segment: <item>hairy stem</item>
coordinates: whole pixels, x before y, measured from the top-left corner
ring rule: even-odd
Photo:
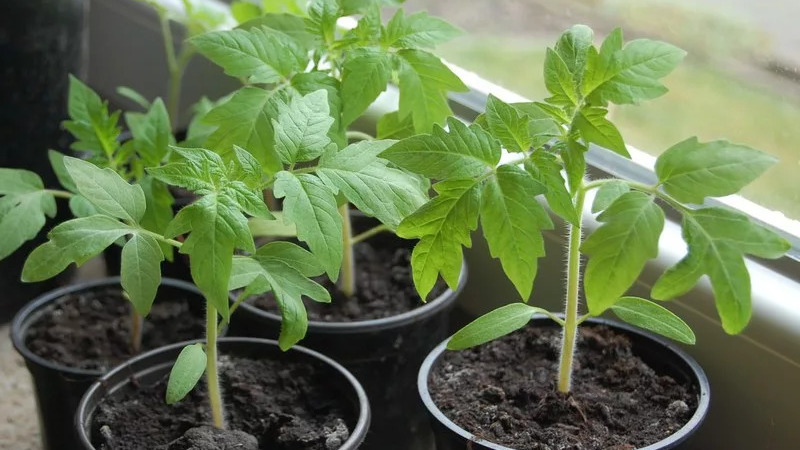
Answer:
[[[342,266],[340,276],[338,282],[340,290],[348,297],[354,296],[355,290],[355,266],[354,262],[352,230],[349,212],[349,204],[345,203],[338,208],[342,219],[342,230],[343,252]]]
[[[572,368],[574,356],[578,322],[578,313],[580,270],[580,248],[582,237],[582,221],[579,216],[582,212],[585,196],[585,190],[577,190],[576,209],[579,215],[578,225],[569,225],[569,236],[567,264],[568,268],[567,277],[567,293],[561,350],[560,354],[558,378],[558,391],[566,394],[570,391]]]
[[[346,136],[348,140],[375,140],[374,136],[370,135],[370,134],[359,131],[354,130],[350,130],[346,132]]]
[[[206,350],[207,358],[206,372],[207,380],[209,405],[210,405],[213,424],[216,428],[225,429],[224,421],[223,406],[219,382],[218,371],[217,344],[217,313],[216,308],[209,304],[207,308]]]
[[[52,195],[57,198],[70,199],[76,195],[72,193],[67,191],[60,190],[46,189],[45,192],[50,193],[48,194]]]
[[[131,349],[134,354],[138,354],[141,352],[143,328],[144,317],[138,313],[131,302],[127,292],[123,291],[122,296],[129,302],[131,314],[131,326],[130,343]]]

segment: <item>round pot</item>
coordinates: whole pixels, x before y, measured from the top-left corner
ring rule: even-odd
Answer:
[[[354,376],[338,363],[319,353],[296,345],[286,353],[280,350],[276,341],[264,339],[246,338],[221,338],[218,342],[218,347],[221,354],[234,355],[256,359],[272,359],[301,362],[321,362],[329,372],[326,377],[355,413],[356,421],[351,425],[352,429],[350,436],[338,450],[356,450],[366,436],[370,422],[370,408],[365,392]],[[94,450],[92,442],[92,421],[94,411],[104,398],[122,389],[130,388],[132,379],[139,385],[145,385],[157,382],[168,375],[176,358],[185,345],[204,341],[196,340],[170,345],[156,349],[133,358],[109,372],[92,385],[82,399],[75,415],[74,421],[81,444],[81,449]]]
[[[29,328],[38,320],[46,310],[64,299],[64,295],[109,286],[119,286],[120,282],[119,278],[107,278],[76,284],[49,292],[33,300],[15,316],[11,328],[11,336],[14,347],[23,358],[31,376],[36,398],[41,433],[44,450],[69,450],[81,448],[72,424],[75,411],[86,389],[98,378],[103,375],[103,371],[74,368],[50,361],[32,352],[26,343]],[[184,295],[189,294],[197,297],[199,305],[203,298],[202,294],[193,284],[164,278],[159,289],[157,300],[179,292]]]
[[[670,341],[635,327],[605,319],[591,318],[586,321],[584,326],[593,324],[606,325],[626,335],[632,342],[633,352],[658,373],[670,375],[677,380],[690,380],[698,393],[698,407],[687,423],[675,433],[660,441],[644,447],[638,450],[663,450],[676,448],[687,441],[700,427],[707,414],[710,404],[710,388],[708,379],[701,367],[692,357]],[[447,417],[434,402],[430,394],[428,383],[432,370],[438,366],[446,349],[448,338],[442,342],[428,355],[419,371],[417,383],[420,396],[430,417],[434,433],[437,450],[453,450],[460,449],[515,450],[504,446],[487,441],[462,428]],[[549,317],[537,316],[530,321],[537,326],[558,327]]]

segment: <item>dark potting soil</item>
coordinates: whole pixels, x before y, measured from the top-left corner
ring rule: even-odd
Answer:
[[[304,299],[309,319],[328,322],[342,322],[377,319],[399,315],[424,304],[414,287],[410,262],[411,249],[405,247],[373,245],[369,240],[354,245],[354,254],[356,265],[356,295],[349,297],[340,291],[334,282],[324,276],[314,279],[331,293],[332,300],[330,304],[319,303],[308,299]],[[265,310],[277,312],[277,306],[271,292],[251,300],[254,305]],[[429,301],[436,298],[446,290],[446,284],[439,280],[428,297]]]
[[[122,297],[122,291],[118,288],[104,287],[70,294],[43,313],[41,317],[30,326],[26,338],[26,344],[31,351],[48,360],[71,367],[80,369],[106,371],[134,355],[130,342],[131,312],[130,303]],[[190,302],[197,299],[177,297],[158,299],[154,303],[151,312],[144,321],[142,339],[142,352],[168,344],[203,337],[205,328],[205,320],[201,312],[194,313]]]
[[[247,433],[258,439],[258,449],[279,450],[336,450],[349,438],[356,416],[331,384],[327,376],[331,373],[315,364],[222,356],[220,360],[220,382],[227,414],[227,428]],[[171,406],[165,403],[166,381],[165,377],[155,384],[121,391],[99,405],[92,423],[92,434],[96,447],[102,450],[179,450],[185,448],[186,434],[196,434],[194,427],[210,423],[204,381],[183,400]]]
[[[597,449],[631,450],[657,442],[678,430],[687,422],[697,408],[697,395],[691,385],[680,385],[671,377],[657,374],[639,358],[633,355],[629,339],[604,326],[584,326],[580,328],[570,396],[559,394],[555,388],[561,332],[560,328],[529,327],[485,345],[459,352],[447,352],[431,376],[430,387],[432,398],[443,413],[461,427],[488,441],[520,450],[541,449],[582,450]]]

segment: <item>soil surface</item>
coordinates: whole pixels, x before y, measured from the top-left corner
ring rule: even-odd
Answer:
[[[88,370],[106,371],[134,355],[130,342],[131,308],[130,303],[122,297],[120,288],[104,287],[68,295],[66,300],[49,309],[29,329],[25,344],[35,353],[44,358],[70,367]],[[187,296],[156,299],[149,316],[145,318],[142,339],[142,351],[181,341],[203,337],[205,325],[200,298]]]
[[[378,319],[402,314],[424,304],[414,287],[410,262],[411,249],[405,246],[387,245],[365,241],[354,245],[354,253],[356,265],[356,295],[349,297],[342,293],[334,283],[324,276],[314,279],[331,293],[332,301],[329,305],[304,298],[309,320],[332,322],[345,322]],[[252,299],[253,304],[262,309],[277,312],[278,308],[271,293]],[[445,283],[439,280],[428,297],[428,301],[435,299],[447,289]]]
[[[567,396],[558,393],[555,387],[561,329],[531,326],[488,344],[460,352],[445,352],[444,360],[433,372],[430,384],[432,397],[443,413],[461,427],[486,440],[520,450],[539,449],[579,450],[590,449],[632,450],[654,443],[673,433],[686,423],[697,408],[697,396],[692,385],[680,385],[671,377],[658,374],[632,353],[629,339],[603,326],[583,326],[580,330],[571,395]]]
[[[330,372],[312,364],[265,359],[255,360],[222,356],[220,360],[220,376],[227,416],[227,427],[254,436],[258,441],[258,449],[281,450],[336,450],[348,439],[356,418],[349,405],[342,405],[343,399],[328,381]],[[166,377],[154,385],[125,390],[100,405],[95,414],[92,427],[95,446],[101,450],[169,450],[181,448],[180,443],[188,439],[183,434],[195,434],[197,426],[210,423],[204,381],[183,400],[171,406],[165,404],[166,381]]]

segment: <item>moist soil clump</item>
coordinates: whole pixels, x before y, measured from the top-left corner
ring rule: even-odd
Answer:
[[[303,298],[310,320],[329,322],[343,322],[378,319],[397,315],[410,311],[423,304],[414,287],[410,262],[411,249],[405,246],[391,245],[378,245],[366,240],[354,245],[356,293],[352,298],[342,293],[334,283],[325,276],[314,278],[331,293],[332,301],[329,305]],[[278,308],[271,292],[252,299],[254,305],[264,310],[277,312]],[[439,279],[427,299],[435,299],[446,291],[446,285]]]
[[[66,366],[80,369],[106,371],[135,355],[131,347],[130,329],[131,325],[131,304],[123,297],[120,288],[96,288],[90,290],[68,294],[45,311],[29,328],[26,338],[26,345],[36,354],[46,359]],[[203,337],[205,321],[201,310],[194,311],[192,301],[196,303],[201,299],[181,296],[157,298],[149,315],[143,320],[142,352],[172,343]]]
[[[687,422],[697,408],[697,395],[692,384],[682,385],[669,376],[658,374],[633,353],[629,338],[606,327],[589,325],[580,327],[570,396],[557,393],[556,385],[561,332],[560,328],[530,326],[488,344],[459,352],[446,352],[431,376],[430,389],[433,400],[444,414],[464,429],[488,441],[520,450],[541,449],[579,450],[598,449],[632,450],[652,444],[675,432]]]
[[[224,356],[220,358],[220,378],[228,430],[239,432],[246,442],[248,434],[258,441],[257,449],[282,450],[336,450],[347,440],[356,421],[356,414],[328,381],[330,373],[323,365],[262,359],[257,360]],[[125,389],[104,400],[95,412],[91,428],[94,445],[101,450],[138,450],[142,449],[165,450],[181,449],[189,434],[196,441],[197,427],[211,423],[204,381],[184,399],[171,406],[164,402],[167,382],[166,376],[154,385]]]

